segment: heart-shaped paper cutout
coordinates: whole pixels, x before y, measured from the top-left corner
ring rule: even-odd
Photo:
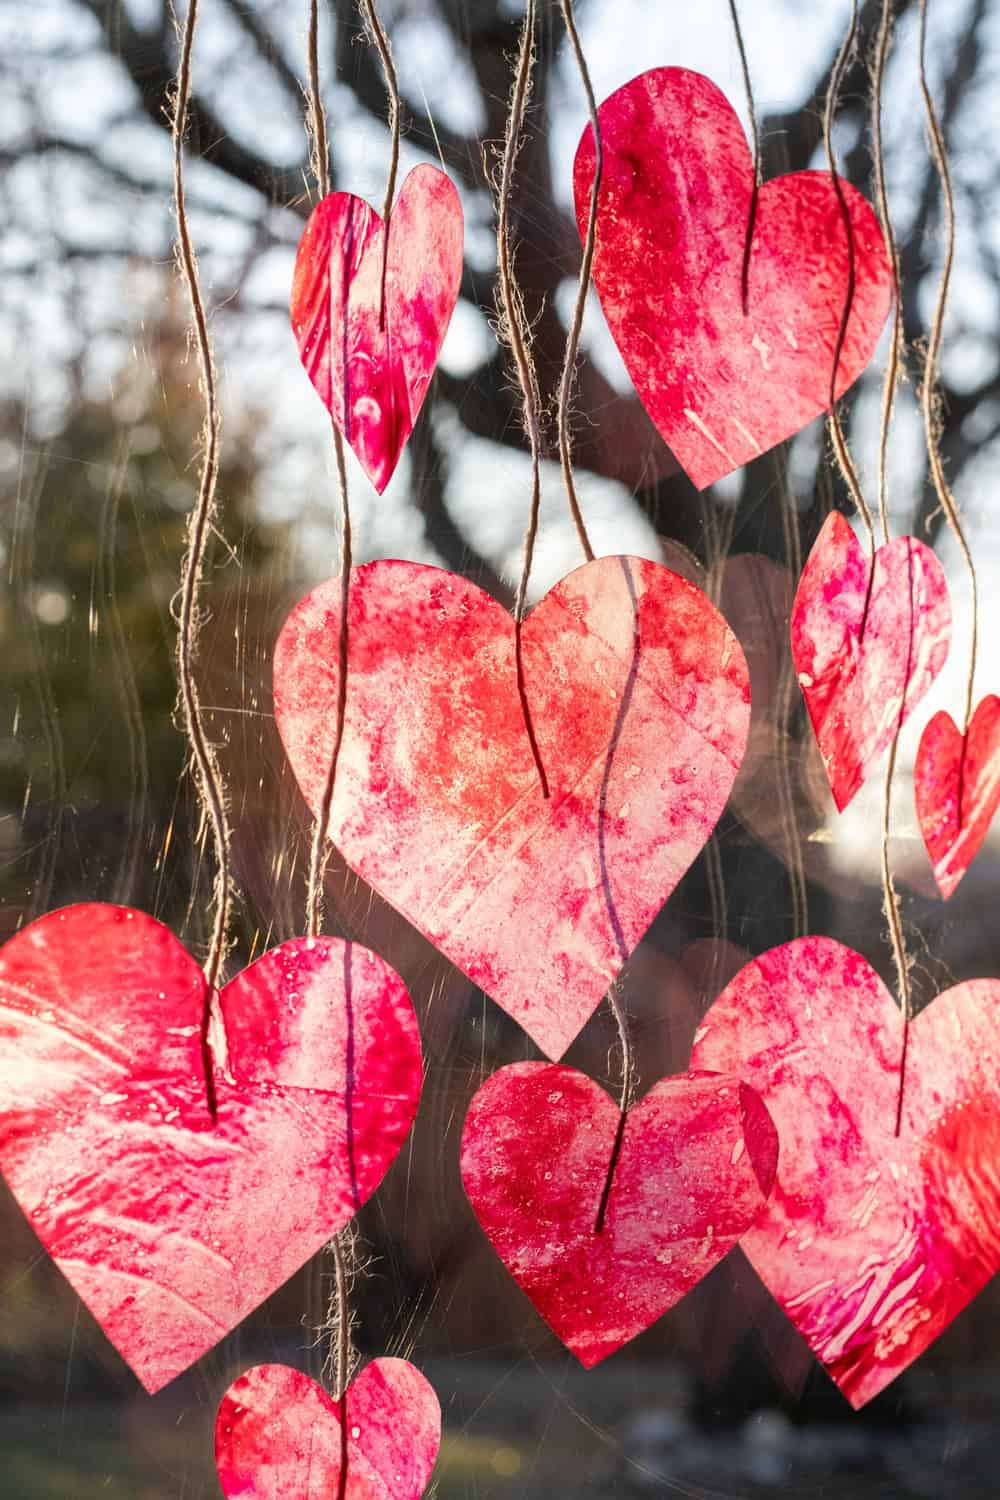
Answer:
[[[738,1071],[759,1093],[776,1124],[782,1147],[773,1192],[759,1220],[742,1241],[742,1248],[769,1289],[853,1406],[861,1407],[918,1358],[1000,1268],[1000,980],[965,981],[942,994],[909,1024],[900,1135],[895,1135],[903,1042],[902,1016],[882,982],[863,957],[829,938],[804,938],[770,951],[745,967],[707,1012],[694,1044],[692,1066]]]
[[[376,955],[337,939],[294,939],[265,954],[213,997],[214,1031],[226,1049],[206,1081],[206,986],[202,970],[167,928],[144,913],[110,905],[86,904],[63,909],[32,923],[0,949],[0,1169],[42,1243],[147,1389],[155,1392],[219,1341],[329,1239],[373,1192],[403,1145],[416,1111],[422,1079],[417,1021],[402,981]]]
[[[684,69],[664,67],[639,75],[610,96],[599,109],[603,158],[593,275],[607,322],[645,409],[693,482],[700,490],[798,431],[830,404],[835,359],[838,397],[859,377],[872,355],[890,305],[891,277],[881,232],[871,206],[848,182],[841,182],[851,233],[831,174],[807,170],[764,183],[757,196],[743,308],[743,277],[754,180],[752,160],[740,121],[722,93],[707,77]],[[576,212],[581,235],[586,233],[595,163],[593,131],[588,124],[580,140],[573,169]],[[849,295],[851,310],[838,360],[836,348]]]
[[[238,1378],[222,1397],[216,1420],[215,1453],[219,1480],[226,1500],[419,1500],[428,1485],[440,1445],[441,1411],[435,1392],[424,1376],[409,1361],[383,1357],[368,1365],[349,1386],[343,1401],[335,1401],[307,1375],[284,1365],[255,1366]]]
[[[657,1320],[720,1261],[759,1216],[774,1178],[778,1144],[773,1124],[756,1094],[736,1077],[694,1073],[664,1078],[626,1113],[623,1129],[620,1109],[601,1086],[582,1073],[562,1065],[531,1062],[503,1067],[483,1084],[468,1109],[461,1149],[461,1176],[474,1213],[503,1263],[551,1328],[587,1369],[602,1361]]]
[[[900,537],[876,549],[874,567],[843,515],[833,511],[826,519],[802,572],[793,604],[790,627],[793,660],[836,805],[842,812],[943,667],[951,643],[951,607],[945,575],[932,549],[911,537]]]
[[[935,713],[921,734],[914,770],[914,791],[919,824],[941,894],[946,899],[950,897],[980,850],[1000,801],[1000,698],[990,694],[979,702],[964,736],[946,711]]]
[[[389,217],[389,228],[365,200],[343,191],[326,196],[313,210],[299,243],[291,295],[291,320],[303,364],[326,407],[379,493],[387,486],[425,398],[457,300],[463,265],[463,217],[460,198],[450,179],[435,167],[423,163],[408,174]]]
[[[566,577],[532,610],[521,629],[525,698],[550,796],[544,796],[518,689],[514,622],[505,609],[464,578],[428,566],[384,560],[354,570],[350,586],[347,709],[328,830],[348,863],[522,1025],[545,1053],[559,1058],[595,1009],[622,964],[707,839],[721,813],[744,751],[749,715],[748,672],[739,644],[706,596],[674,573],[647,560],[611,557],[592,561]],[[275,649],[275,715],[298,784],[314,812],[322,803],[337,721],[340,582],[320,585],[293,610]]]

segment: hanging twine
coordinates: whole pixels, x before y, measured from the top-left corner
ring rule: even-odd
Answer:
[[[207,987],[203,1025],[203,1048],[206,1054],[206,1079],[214,1111],[214,1095],[207,1043],[211,1002],[228,946],[233,897],[230,855],[231,836],[225,789],[215,750],[206,735],[194,665],[201,617],[199,603],[206,549],[216,509],[220,423],[215,366],[197,265],[187,217],[184,180],[184,144],[191,87],[191,59],[198,14],[198,0],[190,0],[182,29],[178,24],[180,51],[172,126],[174,198],[178,237],[176,251],[179,269],[188,291],[205,410],[202,432],[203,451],[198,496],[188,524],[186,551],[182,571],[178,620],[177,665],[182,726],[191,750],[191,761],[204,829],[210,829],[216,869],[212,898],[212,928],[205,968]]]
[[[825,103],[823,135],[828,165],[847,237],[848,249],[848,286],[836,341],[830,383],[828,426],[837,462],[856,508],[861,516],[867,532],[870,553],[874,554],[874,531],[871,511],[864,497],[843,429],[836,392],[836,381],[846,337],[855,294],[856,276],[853,229],[846,199],[838,173],[833,143],[833,129],[844,73],[856,46],[858,27],[858,0],[852,0],[851,17],[847,33],[835,59]]]
[[[756,221],[762,177],[762,150],[747,52],[736,0],[729,0],[729,7],[741,65],[747,111],[750,128],[754,178],[750,204],[741,273],[741,300],[743,316],[748,314],[748,281],[752,242]]]

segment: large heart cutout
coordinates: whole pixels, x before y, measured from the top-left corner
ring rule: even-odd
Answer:
[[[1000,697],[989,695],[980,701],[964,735],[947,712],[941,710],[930,719],[921,736],[914,768],[914,791],[919,824],[942,897],[949,899],[981,848],[1000,801]]]
[[[640,74],[609,97],[599,109],[603,158],[593,275],[607,322],[645,409],[691,479],[700,490],[793,434],[830,405],[835,359],[838,397],[855,381],[871,357],[890,305],[891,277],[882,236],[871,206],[848,182],[841,182],[851,234],[832,178],[827,172],[803,171],[764,183],[758,194],[748,257],[744,311],[744,267],[754,182],[750,152],[738,118],[720,90],[706,76],[667,66]],[[595,165],[594,132],[585,128],[573,166],[576,213],[581,236],[586,232]],[[838,359],[837,346],[847,300],[851,309]]]
[[[833,511],[826,519],[801,575],[792,608],[790,631],[794,664],[837,808],[842,812],[944,666],[951,639],[951,607],[945,574],[932,550],[912,537],[899,537],[877,549],[873,565],[844,517]]]
[[[694,1042],[692,1066],[737,1071],[758,1091],[776,1124],[782,1147],[773,1193],[741,1247],[775,1298],[854,1407],[864,1405],[927,1349],[1000,1267],[1000,980],[967,981],[941,994],[908,1028],[900,1132],[896,1134],[903,1038],[902,1014],[865,958],[828,938],[804,938],[770,951],[743,968],[709,1009]]]
[[[739,644],[705,594],[667,569],[637,558],[594,560],[563,579],[528,615],[521,634],[525,702],[519,697],[514,622],[505,609],[465,579],[428,566],[385,560],[356,569],[351,576],[346,720],[329,822],[330,836],[351,866],[520,1023],[547,1055],[559,1058],[591,1015],[627,956],[708,838],[721,813],[744,751],[749,717],[749,677]],[[276,722],[298,782],[314,813],[322,804],[337,722],[340,582],[321,584],[294,609],[279,637],[274,660]],[[526,727],[526,709],[549,795],[545,793]]]
[[[0,949],[0,1169],[47,1251],[148,1390],[156,1391],[219,1341],[329,1239],[373,1192],[403,1145],[418,1105],[422,1068],[417,1022],[401,979],[372,952],[334,939],[294,939],[267,953],[212,997],[218,1061],[206,1077],[204,973],[167,928],[146,914],[119,907],[87,903],[57,911],[31,924]]]
[[[722,1259],[761,1213],[774,1176],[779,1143],[772,1122],[756,1094],[733,1075],[689,1074],[662,1079],[624,1116],[603,1088],[585,1075],[565,1066],[531,1062],[504,1067],[486,1081],[471,1102],[463,1134],[460,1163],[464,1188],[481,1225],[503,1263],[556,1334],[588,1369],[658,1320]]]
[[[379,493],[387,486],[424,401],[457,300],[463,265],[463,217],[460,199],[450,179],[435,167],[423,163],[408,174],[391,212],[388,227],[366,201],[343,191],[326,196],[313,210],[298,246],[290,303],[291,320],[303,365],[326,407]]]
[[[437,1397],[425,1377],[407,1360],[383,1357],[369,1364],[349,1386],[343,1401],[334,1401],[318,1384],[303,1373],[283,1365],[255,1366],[238,1378],[223,1396],[217,1413],[215,1451],[219,1481],[227,1500],[420,1500],[430,1479],[440,1446],[441,1414]]]

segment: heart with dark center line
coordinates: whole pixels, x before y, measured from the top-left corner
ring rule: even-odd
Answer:
[[[761,1213],[774,1177],[779,1144],[773,1124],[756,1094],[735,1076],[693,1072],[661,1080],[624,1116],[603,1088],[583,1074],[562,1065],[530,1062],[504,1067],[489,1078],[472,1099],[463,1132],[461,1166],[463,1185],[477,1218],[503,1263],[551,1328],[587,1369],[609,1356],[663,1315],[725,1256]]]
[[[507,611],[466,579],[429,566],[385,560],[354,569],[350,585],[346,718],[328,825],[330,836],[352,868],[519,1022],[547,1056],[560,1057],[593,1012],[627,957],[708,838],[724,806],[744,752],[749,718],[749,682],[743,653],[722,617],[702,592],[661,565],[638,559],[613,557],[592,561],[566,577],[528,614],[521,631],[524,702],[520,696],[514,622]],[[276,723],[300,788],[315,813],[323,804],[337,723],[341,584],[331,579],[298,604],[283,627],[273,656]]]
[[[366,201],[343,191],[326,196],[313,210],[298,246],[290,303],[291,322],[304,368],[330,414],[379,494],[389,482],[425,398],[458,297],[463,265],[463,215],[459,196],[450,179],[435,167],[423,163],[409,173],[392,209],[388,227]]]
[[[873,566],[843,515],[833,511],[827,518],[805,564],[793,602],[790,625],[793,661],[837,808],[842,813],[943,667],[950,647],[952,615],[946,577],[932,549],[911,537],[900,537],[876,549]]]
[[[804,938],[772,950],[744,967],[709,1009],[695,1038],[691,1066],[736,1071],[757,1091],[777,1126],[782,1148],[772,1195],[740,1246],[785,1313],[856,1409],[870,1400],[927,1349],[1000,1268],[1000,980],[962,982],[939,996],[908,1027],[899,1134],[896,1130],[904,1036],[901,1012],[865,958],[829,938]]]
[[[689,477],[700,490],[796,433],[831,404],[834,368],[838,397],[857,379],[871,358],[890,306],[892,281],[883,238],[871,206],[849,183],[819,171],[800,171],[762,184],[753,206],[754,166],[740,121],[720,90],[705,76],[680,68],[652,68],[617,90],[599,108],[603,164],[599,192],[593,276],[605,318],[644,407]],[[586,235],[595,167],[594,133],[588,124],[579,142],[574,167],[575,210],[581,237]]]
[[[42,1244],[150,1393],[160,1388],[217,1343],[339,1230],[373,1192],[403,1145],[418,1106],[422,1069],[417,1021],[401,979],[376,956],[360,946],[326,938],[292,940],[267,953],[212,996],[210,1046],[205,1043],[206,985],[203,971],[167,928],[144,913],[106,904],[68,906],[30,924],[0,949],[0,1169]]]
[[[1000,802],[1000,698],[990,694],[979,702],[964,736],[946,711],[935,713],[922,733],[914,768],[914,791],[919,824],[941,895],[948,900],[980,850]]]
[[[383,1357],[366,1366],[348,1387],[343,1401],[335,1401],[306,1374],[284,1365],[255,1366],[239,1377],[223,1396],[216,1419],[215,1454],[220,1485],[227,1500],[420,1500],[430,1480],[440,1446],[441,1414],[437,1396],[425,1377],[409,1361]]]

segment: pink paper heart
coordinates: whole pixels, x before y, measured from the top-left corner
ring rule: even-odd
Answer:
[[[420,1500],[431,1477],[440,1444],[442,1412],[432,1386],[412,1364],[398,1358],[381,1358],[368,1365],[348,1387],[343,1402],[334,1401],[318,1384],[303,1373],[283,1365],[255,1366],[238,1378],[223,1396],[217,1413],[215,1451],[219,1481],[227,1500]]]
[[[946,579],[934,552],[913,537],[899,537],[876,550],[874,568],[844,517],[834,511],[827,518],[807,560],[793,602],[790,631],[794,664],[837,808],[842,812],[943,667],[951,643],[951,608]]]
[[[214,1026],[224,1048],[207,1083],[203,1024],[207,993],[202,970],[166,927],[140,911],[87,903],[57,911],[29,925],[0,949],[0,1169],[41,1242],[149,1392],[157,1390],[218,1342],[329,1239],[373,1192],[403,1144],[417,1109],[421,1081],[420,1043],[415,1017],[402,980],[373,953],[335,939],[294,939],[267,953],[213,996]]]
[[[356,568],[351,579],[346,723],[329,823],[330,835],[350,865],[519,1022],[548,1056],[560,1057],[586,1022],[624,961],[711,833],[724,805],[744,751],[749,714],[748,674],[740,647],[717,610],[700,591],[665,568],[640,559],[600,558],[562,580],[528,615],[522,633],[525,695],[550,796],[544,796],[519,697],[514,625],[509,613],[470,582],[435,568],[393,560]],[[274,649],[275,715],[285,749],[306,800],[315,811],[322,803],[336,726],[340,582],[320,585],[293,610]]]
[[[313,211],[299,243],[291,295],[291,320],[303,364],[326,407],[379,493],[387,486],[425,398],[457,300],[463,264],[463,214],[457,190],[444,172],[424,163],[408,174],[390,215],[387,235],[382,218],[364,200],[343,191],[326,196]]]
[[[773,1295],[854,1407],[862,1407],[927,1349],[1000,1267],[1000,980],[974,980],[951,987],[910,1023],[900,1135],[895,1133],[903,1041],[902,1015],[867,960],[829,938],[804,938],[770,951],[746,966],[710,1008],[695,1039],[691,1066],[737,1071],[757,1090],[776,1124],[782,1148],[773,1193],[741,1247]]]
[[[946,711],[935,713],[922,733],[914,769],[914,790],[919,824],[942,897],[949,899],[981,848],[1000,801],[1000,698],[990,694],[979,702],[964,736]]]
[[[754,179],[751,156],[740,122],[722,93],[708,78],[681,68],[655,68],[635,78],[606,99],[599,109],[603,158],[593,275],[607,322],[644,407],[690,478],[700,490],[794,434],[829,405],[838,338],[849,295],[851,311],[837,365],[836,394],[841,395],[861,373],[873,353],[890,305],[891,279],[882,236],[871,206],[847,181],[841,184],[851,228],[850,238],[832,176],[820,171],[797,172],[763,184],[758,194],[748,266],[746,312],[743,306],[743,274]],[[581,237],[586,233],[595,164],[593,132],[588,124],[579,143],[574,168],[575,206]]]
[[[620,1108],[595,1081],[566,1066],[529,1062],[501,1068],[479,1089],[468,1110],[461,1150],[462,1181],[475,1214],[501,1260],[552,1329],[587,1369],[651,1326],[723,1258],[761,1212],[774,1177],[779,1142],[770,1119],[754,1092],[732,1076],[689,1074],[661,1079],[626,1115],[619,1148]]]

